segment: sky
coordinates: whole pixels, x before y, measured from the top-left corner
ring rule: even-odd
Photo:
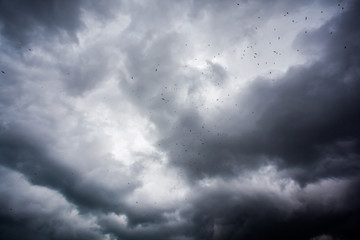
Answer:
[[[345,240],[360,239],[360,0],[312,0],[296,1],[274,0],[191,0],[169,1],[158,0],[140,1],[105,0],[101,1],[79,0],[68,1],[52,0],[0,0],[0,239],[59,240],[233,240],[242,239]]]

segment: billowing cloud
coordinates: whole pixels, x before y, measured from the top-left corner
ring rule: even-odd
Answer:
[[[360,89],[360,38],[358,26],[360,4],[356,1],[214,1],[112,1],[104,2],[78,1],[6,1],[0,2],[0,177],[0,223],[0,239],[169,239],[173,240],[228,239],[310,239],[314,240],[357,239],[359,235],[359,209]]]

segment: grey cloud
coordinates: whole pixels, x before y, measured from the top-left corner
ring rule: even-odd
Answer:
[[[1,134],[0,141],[1,164],[22,173],[33,183],[38,185],[45,186],[63,193],[68,200],[77,204],[86,211],[90,209],[95,210],[112,211],[121,212],[126,211],[126,203],[118,201],[116,196],[124,196],[138,186],[138,182],[135,178],[131,178],[128,173],[120,171],[122,167],[114,161],[112,166],[108,165],[107,168],[99,172],[99,176],[95,176],[100,179],[113,173],[108,171],[113,168],[117,169],[116,174],[119,185],[115,188],[108,187],[95,179],[88,178],[85,173],[83,173],[73,166],[62,163],[44,149],[38,145],[42,140],[38,137],[37,143],[33,142],[36,136],[30,136],[14,130],[11,128]],[[94,192],[101,192],[103,194],[94,194]],[[118,174],[123,173],[119,180]],[[23,129],[18,125],[18,130]]]
[[[324,201],[314,205],[312,197],[300,200],[302,196],[297,196],[301,207],[289,204],[281,195],[258,192],[256,190],[244,192],[228,189],[224,186],[222,190],[204,191],[199,190],[197,195],[193,201],[193,207],[187,210],[182,213],[192,220],[192,235],[196,235],[196,239],[285,239],[289,238],[294,239],[307,239],[327,233],[340,239],[356,239],[359,233],[356,227],[356,220],[359,216],[359,203],[353,200],[353,194],[357,195],[355,188],[358,184],[358,180],[354,179],[348,186],[352,191],[347,192],[344,199],[337,200],[343,207],[336,209],[336,202],[331,202],[333,207],[329,208]]]
[[[134,172],[130,173],[122,165],[115,162],[111,165],[108,158],[106,169],[97,169],[95,174],[89,174],[71,166],[60,163],[60,161],[34,142],[35,136],[28,136],[15,131],[11,128],[7,127],[0,137],[0,153],[1,165],[22,173],[30,183],[52,189],[62,194],[67,201],[77,206],[80,213],[87,214],[93,214],[101,219],[102,214],[110,213],[125,214],[127,217],[129,226],[135,226],[147,224],[156,226],[162,223],[166,224],[166,219],[163,214],[158,208],[148,209],[144,208],[138,209],[133,206],[139,204],[134,202],[127,203],[124,198],[142,183],[137,179],[141,171],[134,168]],[[100,231],[109,232],[118,232],[118,230],[106,230],[112,225],[105,220],[101,220],[99,228],[104,228]],[[141,233],[125,230],[123,234],[127,234],[136,236]],[[10,224],[12,220],[8,216],[4,216],[4,224]],[[143,234],[150,234],[155,234],[153,230],[149,229],[145,229]],[[42,231],[37,237],[45,236],[48,234]],[[18,223],[28,225],[27,220],[25,219]],[[58,236],[53,239],[65,239],[69,237]],[[12,230],[7,228],[6,229],[7,234],[11,234]],[[39,223],[43,229],[46,223]],[[15,221],[10,227],[15,227]],[[20,237],[14,233],[14,238]],[[158,230],[158,236],[162,232]],[[32,228],[26,231],[33,231]],[[42,140],[38,138],[38,143]],[[23,214],[21,210],[18,214]],[[56,225],[54,230],[57,231]],[[138,206],[142,204],[141,201]]]
[[[144,238],[153,240],[160,239],[158,240],[167,239],[193,239],[193,236],[189,234],[186,234],[189,228],[188,223],[178,224],[172,224],[172,223],[160,225],[161,224],[147,224],[141,225],[136,228],[126,228],[122,226],[119,226],[115,223],[108,220],[102,220],[101,223],[105,231],[110,233],[115,236],[131,240],[142,239]]]
[[[46,188],[32,185],[27,182],[21,175],[1,166],[0,170],[1,174],[1,180],[0,191],[2,196],[8,196],[1,199],[1,205],[0,218],[1,230],[0,237],[3,239],[101,239],[100,235],[99,228],[95,223],[83,216],[75,214],[76,210],[75,207],[68,203],[61,195]]]
[[[104,81],[108,76],[114,66],[112,64],[112,59],[108,57],[113,50],[100,45],[96,45],[90,48],[90,50],[82,52],[75,56],[75,59],[71,58],[70,59],[66,58],[64,60],[59,67],[61,70],[62,78],[62,82],[64,85],[67,93],[72,96],[80,96],[88,92],[96,87],[100,83]]]
[[[178,157],[180,148],[187,152],[182,151],[180,166],[190,173],[194,172],[197,164],[201,169],[191,176],[202,177],[201,171],[206,175],[212,175],[223,172],[234,173],[239,171],[245,166],[258,165],[259,161],[271,161],[285,168],[299,168],[303,169],[301,176],[296,176],[299,181],[313,181],[323,177],[339,177],[345,175],[356,175],[359,168],[358,158],[359,134],[359,100],[358,96],[359,86],[358,78],[359,48],[356,28],[353,24],[358,18],[355,14],[357,7],[350,9],[346,16],[341,16],[317,30],[313,35],[317,38],[322,37],[325,41],[320,42],[327,43],[325,52],[319,60],[310,65],[292,67],[285,75],[274,82],[266,78],[257,78],[249,87],[248,92],[239,94],[239,108],[226,108],[218,118],[218,125],[214,132],[210,133],[202,128],[201,119],[194,114],[191,117],[194,124],[184,123],[187,129],[183,129],[180,121],[169,131],[163,133],[163,142],[173,143],[167,147],[174,165],[179,165]],[[328,32],[329,28],[335,28],[334,37]],[[224,115],[232,116],[231,120],[222,120]],[[312,39],[308,39],[302,44],[305,48],[308,41],[313,44]],[[184,147],[173,145],[174,142],[184,143]]]
[[[80,1],[63,2],[63,1],[23,1],[19,0],[13,1],[4,0],[0,2],[0,22],[2,26],[2,35],[9,39],[14,45],[19,45],[21,46],[28,43],[28,39],[31,39],[44,32],[52,34],[57,34],[62,31],[66,32],[71,39],[76,39],[76,31],[81,25],[79,16],[80,14]]]
[[[0,151],[1,193],[7,197],[0,200],[0,238],[19,239],[31,236],[35,239],[170,239],[356,239],[359,234],[359,136],[360,132],[359,91],[359,57],[358,2],[298,1],[261,1],[255,3],[248,1],[197,1],[136,3],[132,2],[110,3],[83,1],[66,2],[14,1],[0,1],[1,40],[7,39],[2,47],[1,66],[7,74],[1,74],[0,115]],[[220,58],[233,51],[233,46],[240,41],[252,44],[256,35],[255,26],[270,22],[288,11],[290,15],[308,7],[314,2],[323,7],[341,4],[337,9],[342,12],[319,27],[298,35],[293,47],[309,58],[308,62],[290,67],[284,74],[273,77],[259,76],[237,92],[222,93],[212,106],[206,106],[199,95],[212,95],[204,90],[209,85],[220,91],[228,86],[234,77]],[[149,203],[148,199],[131,200],[149,182],[141,177],[152,171],[146,168],[155,162],[167,171],[176,171],[186,190],[178,206]],[[121,141],[130,136],[108,132],[117,131],[110,127],[127,115],[128,107],[135,116],[126,127],[136,128],[137,114],[144,118],[153,134],[150,147],[136,138],[132,143],[151,150],[129,155],[134,164],[124,165],[109,150],[112,142],[121,156]],[[84,12],[104,26],[122,14],[130,21],[116,34],[99,30],[98,40],[87,44],[85,50],[68,41],[52,42],[50,38],[66,35],[74,41],[85,27]],[[89,96],[118,77],[118,88],[111,101],[112,108],[120,117],[114,121],[91,125],[81,108],[95,118],[106,118],[99,109],[107,106],[96,95],[91,101]],[[198,47],[192,41],[192,36],[184,34],[190,25],[195,27],[202,42],[196,41],[211,57],[196,56]],[[276,168],[276,182],[273,178],[256,179],[257,175],[270,173],[255,172],[265,166]],[[18,54],[12,45],[35,43],[40,49]],[[165,187],[154,181],[151,195]],[[222,183],[207,186],[206,181]],[[43,81],[46,89],[36,86]],[[66,95],[54,94],[65,89]],[[29,21],[20,21],[20,14]],[[38,194],[38,188],[47,194]],[[169,190],[169,199],[175,194]]]
[[[41,42],[52,41],[54,37],[58,37],[63,40],[70,40],[71,42],[78,43],[77,31],[85,28],[81,18],[84,12],[91,12],[96,16],[98,21],[103,21],[117,15],[113,12],[121,6],[121,1],[109,1],[106,5],[101,2],[96,2],[84,0],[64,1],[55,0],[45,1],[37,0],[31,1],[17,0],[13,1],[3,0],[0,3],[0,28],[3,37],[10,42],[10,45],[17,47],[31,47],[31,43]]]

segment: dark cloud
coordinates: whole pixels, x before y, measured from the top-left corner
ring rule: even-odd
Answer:
[[[113,12],[121,5],[121,1],[110,1],[105,4],[101,2],[81,1],[83,0],[65,1],[53,0],[47,1],[35,0],[31,1],[17,0],[13,1],[3,0],[0,3],[0,27],[2,36],[10,42],[10,45],[17,47],[22,47],[27,45],[34,40],[43,42],[53,40],[52,37],[58,37],[63,40],[69,40],[78,44],[77,32],[82,29],[86,28],[82,21],[82,14],[85,12],[90,12],[96,16],[97,21],[102,22],[106,19],[113,18],[116,14]]]
[[[0,191],[2,195],[7,197],[1,199],[0,222],[1,229],[0,236],[3,239],[100,239],[100,235],[98,231],[98,225],[87,218],[89,216],[82,216],[76,213],[75,207],[67,203],[65,199],[59,194],[44,187],[34,186],[30,184],[19,174],[12,171],[6,168],[0,167],[1,179]]]
[[[6,196],[0,199],[0,239],[160,239],[183,240],[212,239],[311,239],[316,240],[357,239],[359,235],[359,212],[360,100],[360,52],[358,23],[360,4],[356,1],[205,1],[152,2],[28,1],[0,1],[0,28],[1,32],[0,81],[0,196]],[[26,50],[13,47],[28,45]]]
[[[329,234],[337,239],[356,239],[359,234],[356,221],[359,217],[359,204],[352,201],[352,193],[349,192],[345,201],[354,205],[343,206],[341,209],[329,208],[321,203],[318,205],[305,201],[301,202],[301,206],[293,209],[287,202],[275,195],[263,194],[252,194],[221,191],[216,191],[201,195],[195,202],[194,208],[186,213],[191,215],[193,226],[194,235],[199,239],[309,239],[324,233]],[[348,187],[353,191],[358,183]]]
[[[15,45],[20,45],[27,44],[29,39],[41,36],[44,38],[48,37],[54,34],[58,34],[64,31],[71,39],[76,39],[76,31],[81,25],[80,16],[80,1],[62,2],[64,1],[21,1],[23,0],[9,1],[5,0],[0,2],[0,19],[2,35],[5,37]]]
[[[115,211],[120,212],[125,211],[126,207],[125,203],[117,200],[116,195],[123,196],[132,191],[140,183],[134,178],[130,180],[129,173],[122,171],[123,166],[114,161],[112,165],[107,165],[107,168],[98,170],[99,177],[104,178],[113,177],[117,177],[118,184],[115,188],[109,187],[98,181],[89,177],[77,167],[61,162],[61,159],[56,159],[41,146],[47,145],[42,138],[38,136],[26,134],[22,128],[18,126],[17,131],[11,128],[4,131],[0,137],[0,147],[1,165],[12,169],[22,173],[33,184],[44,186],[58,191],[64,194],[68,200],[77,204],[86,211],[91,210]],[[110,172],[109,169],[116,169],[115,173]],[[100,192],[103,194],[94,194],[94,192]],[[117,175],[121,173],[121,180]],[[127,183],[131,181],[131,185]]]
[[[286,168],[301,168],[301,175],[296,177],[301,181],[315,181],[319,178],[326,177],[339,177],[350,175],[356,175],[359,169],[359,121],[360,115],[359,108],[360,100],[358,96],[359,86],[359,56],[358,31],[353,23],[359,20],[355,13],[358,8],[354,7],[344,16],[342,15],[312,33],[312,37],[302,40],[301,45],[305,48],[322,43],[327,45],[321,46],[324,50],[319,60],[311,64],[296,66],[289,69],[285,75],[277,79],[259,78],[249,85],[247,92],[238,94],[239,108],[227,108],[221,112],[217,119],[218,124],[216,129],[211,129],[211,133],[204,128],[200,118],[195,114],[188,115],[186,110],[168,133],[163,134],[168,149],[175,165],[179,165],[196,178],[200,178],[206,175],[214,175],[226,172],[235,174],[245,166],[258,166],[259,162],[270,161]],[[329,29],[336,29],[331,35]],[[223,119],[226,114],[232,118]]]

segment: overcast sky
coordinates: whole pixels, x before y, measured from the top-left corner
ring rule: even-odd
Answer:
[[[71,1],[49,0],[0,0],[0,239],[59,240],[79,239],[90,240],[234,240],[241,239],[344,240],[360,238],[360,0],[306,0],[302,1],[270,0],[233,0],[127,1],[113,0],[103,1],[77,0]]]

